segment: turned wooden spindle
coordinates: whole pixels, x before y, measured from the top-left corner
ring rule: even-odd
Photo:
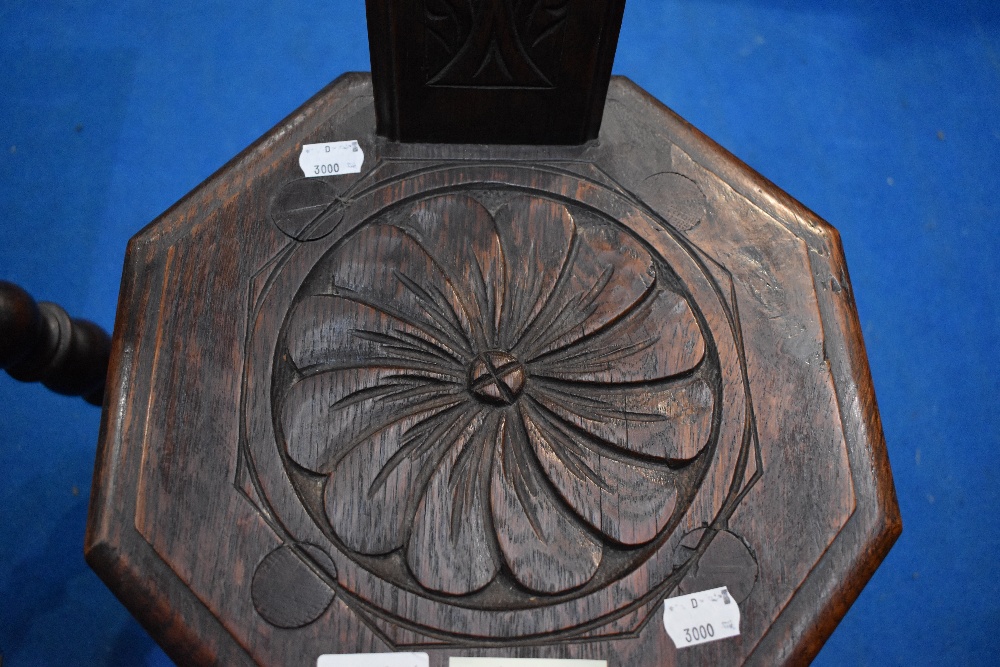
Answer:
[[[28,293],[13,283],[0,280],[0,367],[15,379],[24,382],[39,382],[56,393],[73,396],[81,396],[90,404],[101,406],[110,352],[110,337],[100,326],[87,320],[71,319],[63,308],[50,302],[36,302]]]

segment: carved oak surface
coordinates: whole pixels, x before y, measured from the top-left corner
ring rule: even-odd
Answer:
[[[87,556],[178,661],[196,663],[306,664],[326,652],[428,651],[435,667],[458,655],[601,658],[613,665],[792,663],[814,654],[898,533],[898,519],[848,281],[834,231],[621,79],[613,83],[600,143],[576,148],[405,146],[375,139],[370,82],[360,76],[342,78],[256,147],[217,177],[131,242],[122,299],[140,316],[119,323]],[[727,585],[742,612],[741,636],[677,652],[659,617],[665,597]],[[302,143],[357,138],[367,157],[359,175],[304,180],[295,160]]]

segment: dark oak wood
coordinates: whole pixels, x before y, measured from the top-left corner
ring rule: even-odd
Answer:
[[[623,78],[612,79],[599,141],[580,146],[424,145],[392,142],[377,134],[375,92],[367,74],[344,75],[131,240],[127,253],[86,545],[88,561],[180,664],[312,664],[320,653],[425,650],[436,667],[459,655],[606,659],[613,667],[694,664],[800,664],[814,656],[899,534],[900,521],[850,283],[835,230]],[[743,614],[740,637],[677,651],[662,627],[664,598],[726,584]],[[297,159],[303,144],[356,139],[366,155],[361,174],[304,179]]]
[[[581,144],[597,137],[625,4],[622,0],[366,0],[378,133],[392,140],[408,142],[510,144]]]
[[[32,297],[20,287],[10,282],[0,281],[0,367],[15,379],[24,382],[40,382],[48,388],[60,394],[83,397],[91,404],[101,406],[110,353],[111,339],[101,327],[90,321],[70,318],[64,309],[55,304],[47,302],[36,303]]]

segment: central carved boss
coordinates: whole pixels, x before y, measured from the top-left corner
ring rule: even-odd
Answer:
[[[484,402],[502,405],[511,405],[520,397],[526,381],[524,366],[511,354],[501,351],[488,351],[478,355],[471,365],[469,372],[469,389],[476,397]]]

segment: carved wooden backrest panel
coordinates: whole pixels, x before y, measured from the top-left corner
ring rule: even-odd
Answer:
[[[578,144],[597,137],[625,0],[367,0],[369,32],[380,134],[396,140],[420,142],[531,144]]]
[[[308,544],[291,552],[327,579],[357,582],[348,593],[377,616],[403,627],[418,626],[443,640],[474,636],[479,641],[573,638],[662,598],[687,573],[684,564],[706,548],[760,471],[739,328],[725,272],[597,173],[582,175],[559,169],[498,164],[448,165],[370,180],[342,196],[305,231],[314,241],[293,247],[275,262],[257,304],[247,371],[249,422],[268,414],[269,428],[245,444],[256,470],[281,470],[282,475],[253,479],[268,500],[262,510],[286,526],[309,522],[323,537],[318,559]],[[308,182],[295,182],[275,199],[279,208],[295,208],[295,191],[311,197]],[[704,527],[702,539],[682,549],[683,538]],[[287,529],[286,546],[295,547],[304,538]],[[266,595],[257,606],[268,617]],[[281,626],[293,621],[269,614]]]

